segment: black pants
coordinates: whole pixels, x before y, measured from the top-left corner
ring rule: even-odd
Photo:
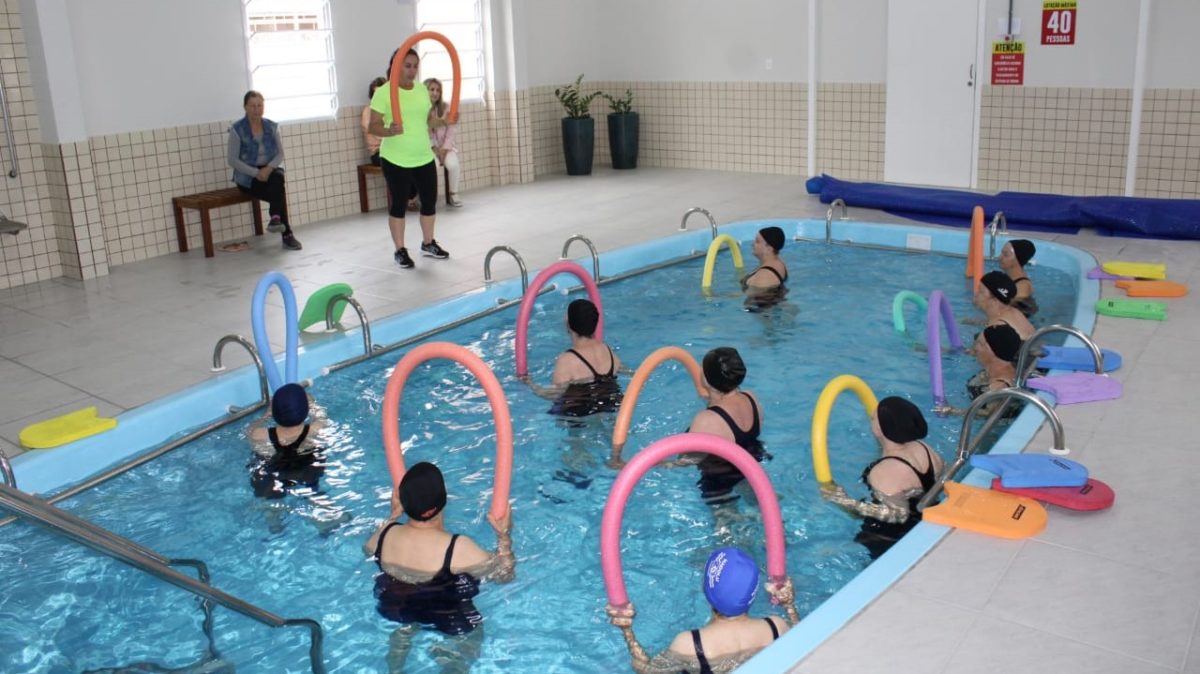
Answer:
[[[284,234],[290,233],[291,229],[288,223],[285,182],[283,170],[276,169],[271,173],[266,182],[253,178],[249,188],[243,187],[239,185],[239,189],[267,202],[269,206],[269,214],[273,217],[278,216],[285,229]]]
[[[430,216],[435,215],[437,198],[437,178],[435,162],[431,161],[427,164],[419,167],[407,168],[395,165],[383,158],[382,163],[383,172],[388,188],[393,196],[389,212],[390,217],[405,218],[406,202],[401,199],[396,199],[395,195],[410,195],[414,187],[420,199],[421,215]]]

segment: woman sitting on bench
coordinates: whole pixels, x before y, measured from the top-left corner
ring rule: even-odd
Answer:
[[[278,125],[274,122],[263,117],[265,100],[261,93],[251,90],[244,95],[245,116],[230,127],[228,143],[227,161],[233,172],[233,180],[242,191],[269,203],[270,222],[267,229],[272,232],[282,232],[282,242],[284,249],[299,250],[303,247],[294,236],[288,222],[283,168],[284,152]]]

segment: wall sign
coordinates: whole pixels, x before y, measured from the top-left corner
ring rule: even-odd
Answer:
[[[1077,10],[1077,0],[1044,0],[1042,21],[1041,44],[1046,45],[1073,45],[1075,41]]]
[[[1023,85],[1023,79],[1025,60],[1025,43],[1020,41],[997,41],[993,43],[991,85]]]

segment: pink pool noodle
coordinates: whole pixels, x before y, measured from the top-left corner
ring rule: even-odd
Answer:
[[[400,437],[400,405],[405,382],[417,366],[431,359],[444,358],[458,363],[470,371],[482,385],[492,409],[497,441],[491,513],[494,517],[501,517],[508,506],[513,459],[513,433],[510,413],[506,398],[499,382],[489,367],[476,355],[462,346],[447,342],[432,342],[415,347],[400,359],[388,381],[382,407],[384,446],[393,487],[398,484],[406,471]]]
[[[768,578],[773,582],[781,582],[786,578],[785,545],[782,518],[775,490],[763,469],[744,449],[720,437],[697,433],[682,433],[658,440],[635,455],[618,474],[610,491],[604,508],[601,527],[601,565],[609,603],[616,608],[628,605],[620,553],[621,526],[626,502],[635,485],[649,469],[665,458],[687,452],[700,452],[717,456],[730,462],[744,475],[753,489],[759,503],[765,530]]]
[[[934,290],[929,296],[927,314],[927,346],[928,350],[931,388],[935,405],[940,406],[946,404],[942,366],[942,359],[939,322],[945,324],[950,343],[956,349],[963,348],[957,325],[948,302],[941,290]]]
[[[528,324],[537,295],[544,285],[554,276],[561,273],[567,273],[576,276],[583,284],[591,301],[595,304],[600,315],[594,335],[595,339],[603,341],[604,312],[597,286],[586,270],[575,262],[567,260],[561,260],[550,265],[537,275],[526,291],[519,308],[515,348],[517,375],[522,376],[528,375],[527,356],[527,340]]]

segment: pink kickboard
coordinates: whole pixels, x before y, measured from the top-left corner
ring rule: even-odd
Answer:
[[[1106,509],[1112,506],[1115,501],[1115,492],[1104,482],[1090,478],[1084,486],[1080,487],[1004,488],[1000,478],[994,478],[991,486],[993,490],[1009,493],[1030,498],[1068,509],[1082,511],[1094,511]]]
[[[1074,372],[1069,374],[1032,378],[1027,381],[1027,386],[1033,389],[1046,391],[1055,396],[1056,404],[1073,404],[1114,399],[1119,398],[1123,390],[1121,382],[1108,376],[1082,372]]]

